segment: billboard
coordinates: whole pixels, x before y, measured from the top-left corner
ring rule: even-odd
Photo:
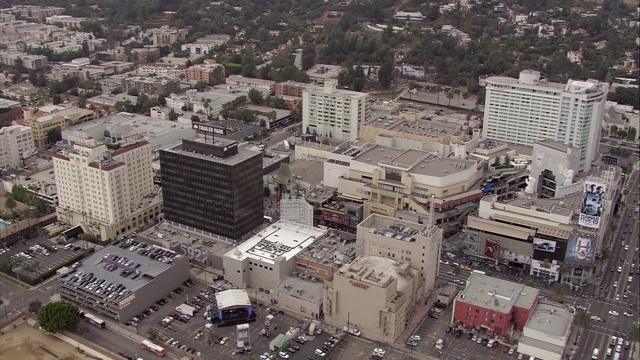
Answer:
[[[192,122],[192,128],[197,131],[216,134],[219,135],[226,135],[226,127],[222,126],[210,125],[201,124],[203,123]]]
[[[564,261],[567,263],[581,265],[591,265],[594,261],[597,237],[594,235],[580,233],[573,231],[569,236]]]
[[[500,247],[499,242],[494,240],[488,239],[486,239],[485,246],[485,250],[484,254],[485,256],[490,258],[495,259],[494,254],[498,253]]]
[[[323,209],[322,216],[323,220],[332,222],[349,226],[350,224],[350,219],[348,214],[344,214],[328,210]]]
[[[537,238],[534,238],[533,242],[533,246],[534,250],[536,250],[545,252],[554,253],[556,249],[556,243],[555,241]]]
[[[606,190],[606,185],[589,181],[585,181],[585,185],[579,220],[580,225],[591,228],[599,228],[603,209],[604,197]]]

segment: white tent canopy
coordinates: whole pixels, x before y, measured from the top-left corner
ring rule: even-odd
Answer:
[[[252,306],[246,290],[238,289],[232,289],[216,293],[216,299],[217,305],[219,310],[225,310],[229,309],[247,307]]]

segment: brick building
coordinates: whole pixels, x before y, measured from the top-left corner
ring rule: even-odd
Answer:
[[[208,84],[212,85],[216,84],[223,83],[225,78],[225,69],[223,65],[215,63],[215,61],[211,59],[205,59],[203,64],[194,65],[184,70],[184,75],[186,80],[202,81]]]
[[[466,287],[457,295],[454,303],[453,316],[453,324],[461,324],[466,327],[485,328],[489,334],[497,334],[501,336],[510,337],[514,330],[522,330],[535,308],[539,300],[539,290],[528,286],[484,275],[480,273],[472,273],[467,280]]]

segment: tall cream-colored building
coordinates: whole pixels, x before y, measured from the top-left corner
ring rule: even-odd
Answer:
[[[356,253],[360,255],[373,256],[379,256],[399,261],[405,261],[418,271],[419,284],[417,285],[421,296],[427,296],[437,288],[437,276],[439,269],[439,261],[441,249],[443,230],[436,226],[423,225],[417,223],[376,214],[371,214],[358,225],[356,241]]]
[[[35,149],[32,131],[29,127],[18,125],[0,128],[0,168],[11,167],[21,167],[23,158],[28,156]]]
[[[337,271],[332,278],[325,280],[324,291],[324,313],[326,323],[339,328],[347,328],[360,331],[364,337],[374,340],[391,343],[404,331],[405,326],[414,308],[422,298],[420,291],[419,271],[413,268],[408,261],[394,260],[384,257],[363,255],[357,258]]]
[[[303,92],[303,124],[302,131],[321,136],[333,138],[346,141],[352,141],[358,138],[359,134],[359,126],[368,119],[369,109],[367,104],[368,94],[348,90],[336,89],[336,81],[326,81],[323,87],[315,86],[307,87]]]
[[[76,143],[73,147],[53,155],[53,162],[57,185],[59,205],[57,209],[58,218],[72,225],[82,224],[85,231],[99,235],[105,240],[128,233],[149,222],[160,214],[162,201],[154,188],[151,161],[152,157],[150,145],[145,141],[132,144],[110,152],[105,145],[92,140],[87,140],[81,143]]]

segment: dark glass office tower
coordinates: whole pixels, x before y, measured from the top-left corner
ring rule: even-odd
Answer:
[[[182,140],[182,143],[160,151],[160,157],[164,214],[167,221],[177,225],[219,235],[237,241],[264,222],[263,201],[262,154],[260,153],[238,148],[237,142],[224,139],[216,139],[214,143],[197,140]]]

